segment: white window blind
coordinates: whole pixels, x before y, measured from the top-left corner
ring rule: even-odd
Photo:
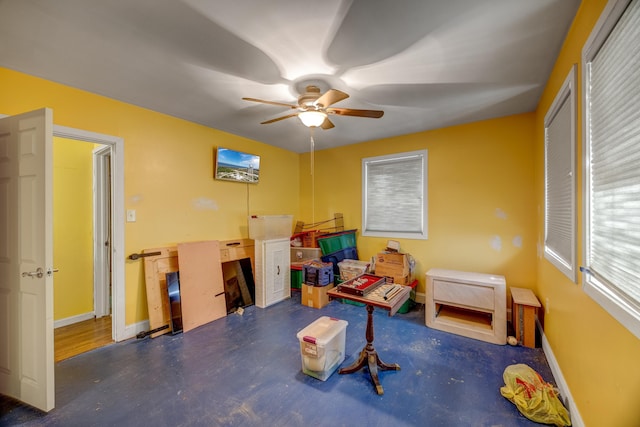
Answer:
[[[427,191],[426,177],[427,161],[427,150],[411,152],[363,159],[362,163],[363,173],[363,235],[368,236],[391,237],[399,237],[419,239],[427,239],[427,203],[426,199]]]
[[[612,7],[604,10],[608,16],[600,27],[600,34],[591,35],[595,42],[585,47],[584,60],[587,72],[586,135],[587,178],[586,237],[585,259],[586,265],[585,290],[616,318],[640,338],[640,100],[640,0],[612,2]],[[607,32],[606,37],[601,36],[601,32]]]
[[[545,253],[545,257],[569,278],[575,282],[575,148],[575,67],[573,67],[545,117]]]

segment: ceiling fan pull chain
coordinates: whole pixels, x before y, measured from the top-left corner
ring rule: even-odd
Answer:
[[[314,173],[314,150],[315,142],[313,136],[313,128],[310,128],[310,155],[311,163],[310,168],[311,174],[313,177]]]
[[[310,159],[311,183],[312,213],[312,223],[315,223],[315,182],[314,165],[315,161],[314,156],[314,151],[315,142],[313,137],[314,129],[313,127],[310,128]]]

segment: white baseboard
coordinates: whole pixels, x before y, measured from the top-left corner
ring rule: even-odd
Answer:
[[[426,296],[425,293],[417,292],[416,291],[415,297],[415,301],[416,303],[425,304],[426,300]]]
[[[550,345],[538,320],[536,318],[536,324],[542,339],[542,347],[558,387],[560,394],[560,399],[569,412],[571,419],[572,426],[577,427],[584,427],[585,425],[582,419],[565,380],[562,374],[562,372]]]
[[[78,315],[54,321],[54,329],[61,327],[66,326],[87,320],[93,319],[95,316],[95,312],[91,312],[85,313]]]
[[[149,320],[144,321],[133,324],[125,326],[124,335],[123,340],[134,338],[138,333],[149,330]]]

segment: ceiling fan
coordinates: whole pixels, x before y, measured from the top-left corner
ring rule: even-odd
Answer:
[[[329,89],[323,94],[320,93],[320,87],[313,85],[308,85],[303,94],[298,97],[298,105],[288,104],[284,103],[244,97],[243,100],[285,107],[298,111],[297,112],[262,122],[260,124],[268,124],[289,118],[297,116],[306,127],[320,127],[325,130],[333,128],[334,124],[328,118],[329,115],[337,115],[361,117],[374,118],[379,118],[383,116],[384,112],[379,110],[370,110],[330,107],[331,105],[349,97],[346,93],[336,89]]]

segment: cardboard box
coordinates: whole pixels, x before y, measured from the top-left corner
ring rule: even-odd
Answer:
[[[379,276],[396,277],[403,277],[410,274],[410,264],[408,254],[387,252],[381,252],[376,255],[375,264],[375,274]]]
[[[408,274],[407,275],[401,276],[392,276],[386,275],[382,277],[384,277],[392,280],[394,284],[409,285],[412,281],[413,283],[413,279],[412,275]],[[376,275],[380,275],[378,274],[376,273]]]
[[[326,286],[311,286],[303,283],[301,293],[301,303],[306,306],[316,308],[321,308],[329,304],[329,298],[327,292],[334,287],[333,283]]]

